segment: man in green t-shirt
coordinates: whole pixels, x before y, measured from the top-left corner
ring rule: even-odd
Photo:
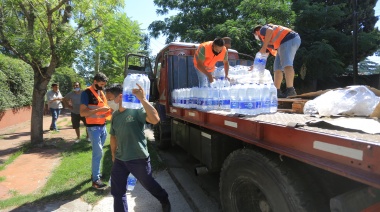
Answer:
[[[144,132],[144,126],[146,121],[153,124],[157,124],[160,120],[158,113],[155,108],[151,105],[145,97],[145,93],[142,87],[137,84],[140,89],[133,89],[132,93],[139,99],[142,104],[143,108],[139,109],[126,109],[122,107],[122,86],[118,84],[110,86],[106,90],[106,97],[108,101],[108,105],[114,110],[111,121],[110,134],[111,135],[110,142],[113,165],[111,173],[111,193],[114,199],[114,211],[128,211],[126,195],[126,187],[128,175],[132,173],[146,190],[147,190],[160,201],[164,212],[171,210],[171,206],[169,201],[167,192],[162,188],[152,176],[150,159],[147,147],[147,143]]]

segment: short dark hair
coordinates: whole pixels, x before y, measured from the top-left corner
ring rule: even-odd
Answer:
[[[81,86],[80,82],[77,81],[77,82],[74,82],[73,85],[76,85],[74,84],[78,83],[80,87],[80,84]]]
[[[55,87],[58,86],[58,83],[52,83],[51,87]]]
[[[224,46],[224,40],[222,38],[218,37],[214,39],[213,44],[217,46],[222,47]]]
[[[256,33],[255,32],[260,30],[262,27],[262,25],[258,25],[254,27],[252,31],[252,33]]]
[[[95,80],[99,82],[107,82],[108,80],[107,76],[104,74],[104,73],[100,72],[98,73],[94,76],[94,80]]]
[[[123,92],[123,88],[121,84],[116,83],[114,84],[113,84],[107,87],[105,91],[113,94],[115,97],[122,93]]]

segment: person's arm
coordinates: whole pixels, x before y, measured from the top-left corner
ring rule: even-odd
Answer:
[[[115,135],[111,135],[110,140],[110,145],[111,151],[112,159],[113,163],[115,159],[115,155],[117,147],[117,142],[116,137]]]
[[[270,41],[272,38],[273,33],[273,29],[272,28],[268,26],[266,29],[265,36],[265,40],[264,38],[263,44],[260,50],[260,53],[265,54]]]
[[[65,108],[68,108],[72,110],[73,108],[72,104],[71,106],[70,104],[71,98],[70,94],[72,93],[68,93],[62,100],[62,102]]]
[[[101,112],[105,113],[111,109],[107,106],[100,107],[95,109],[90,109],[88,106],[88,96],[86,92],[82,92],[81,97],[80,114],[80,116],[85,117],[93,115],[97,113],[97,112]]]
[[[157,124],[160,120],[157,110],[153,107],[145,97],[145,92],[142,87],[138,84],[136,82],[136,85],[140,88],[138,89],[132,89],[132,93],[139,99],[143,106],[146,112],[146,121],[153,124]]]
[[[229,70],[228,54],[228,49],[225,54],[224,61],[223,59],[225,74],[225,79],[230,80],[228,76]]]

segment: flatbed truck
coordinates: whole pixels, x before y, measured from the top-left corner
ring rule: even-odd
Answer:
[[[254,116],[243,116],[225,111],[204,111],[174,107],[171,102],[172,89],[190,88],[199,84],[193,62],[193,56],[199,44],[174,42],[165,46],[157,55],[153,73],[146,68],[141,68],[149,77],[151,81],[150,98],[160,115],[161,122],[153,127],[156,145],[164,150],[172,145],[178,145],[200,162],[203,166],[195,167],[195,174],[201,174],[205,172],[220,172],[219,192],[222,210],[227,212],[266,211],[284,212],[311,211],[380,211],[380,135],[350,131],[308,126],[304,123],[313,119],[308,115],[297,113],[279,112]],[[241,60],[237,51],[229,49],[229,66],[242,65],[252,65],[252,60]],[[126,61],[125,74],[136,71],[129,68]]]

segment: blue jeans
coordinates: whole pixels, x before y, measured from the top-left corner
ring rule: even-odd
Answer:
[[[103,147],[107,136],[107,132],[106,125],[102,125],[104,126],[99,126],[87,127],[88,134],[92,144],[92,181],[96,181],[100,179],[100,169],[101,161],[103,154]]]
[[[127,179],[129,174],[132,173],[145,189],[150,192],[153,196],[157,198],[161,204],[169,203],[168,194],[158,183],[152,176],[151,166],[149,157],[146,159],[139,159],[128,161],[123,161],[116,159],[113,164],[111,172],[111,193],[114,199],[114,212],[127,212],[128,210],[126,191]]]
[[[58,109],[50,108],[50,112],[51,112],[52,119],[50,127],[50,130],[57,130],[56,122],[58,118],[59,114],[60,116],[61,109]]]
[[[200,89],[202,87],[210,87],[210,84],[208,79],[206,75],[200,71],[198,70],[196,70],[196,71],[198,78],[199,85]]]

